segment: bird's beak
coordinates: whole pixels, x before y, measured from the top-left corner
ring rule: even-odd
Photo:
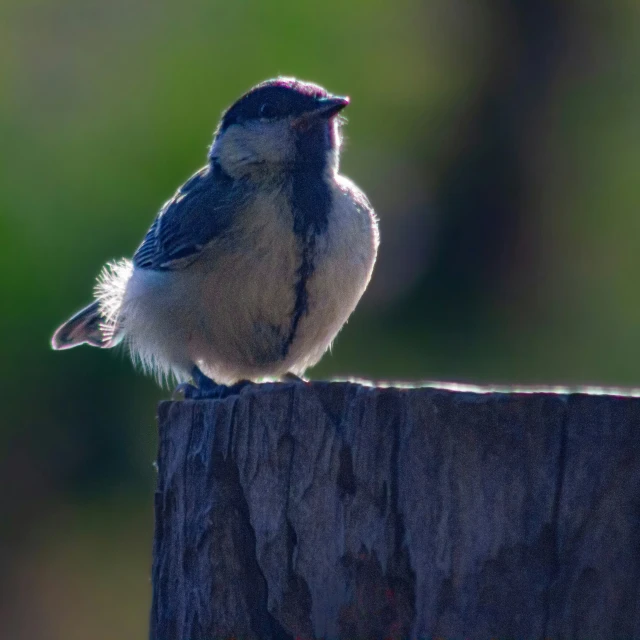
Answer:
[[[349,97],[331,96],[333,97],[321,98],[316,101],[317,105],[315,109],[310,112],[311,115],[317,117],[329,118],[335,115],[349,104]]]
[[[304,127],[309,124],[312,120],[319,119],[329,119],[334,116],[348,105],[350,101],[348,97],[333,96],[322,98],[317,99],[314,108],[298,117],[292,123],[294,127]]]

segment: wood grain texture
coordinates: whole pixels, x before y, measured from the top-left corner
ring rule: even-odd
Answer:
[[[166,402],[161,405],[153,571],[151,640],[211,640],[225,638],[502,638],[623,639],[640,638],[640,399],[578,394],[469,393],[430,388],[405,389],[367,387],[349,383],[293,383],[256,386],[225,400]]]

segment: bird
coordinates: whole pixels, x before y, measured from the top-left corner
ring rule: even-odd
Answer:
[[[162,207],[132,258],[109,262],[98,275],[93,302],[56,329],[51,342],[53,350],[63,350],[83,344],[106,349],[125,344],[134,362],[160,380],[187,384],[192,397],[215,393],[217,389],[269,379],[298,379],[321,359],[355,308],[371,278],[379,245],[378,218],[363,191],[338,171],[345,121],[341,112],[350,102],[349,98],[331,94],[319,84],[281,76],[254,86],[223,112],[207,154],[207,164],[184,183]]]

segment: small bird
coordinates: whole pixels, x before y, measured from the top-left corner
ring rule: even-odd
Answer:
[[[95,301],[59,327],[52,338],[52,349],[61,350],[84,344],[107,349],[125,343],[134,361],[163,381],[172,377],[178,382],[194,380],[193,395],[211,393],[213,388],[266,378],[298,377],[320,360],[356,306],[371,277],[379,242],[376,215],[363,192],[339,172],[342,118],[338,114],[349,104],[349,98],[334,96],[316,84],[279,76],[253,87],[222,114],[205,166],[189,179],[161,209],[132,259],[106,264],[95,286]]]

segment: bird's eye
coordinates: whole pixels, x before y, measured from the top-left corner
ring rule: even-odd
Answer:
[[[271,103],[265,103],[260,106],[259,113],[260,117],[265,119],[269,119],[274,118],[276,114],[275,109]]]

